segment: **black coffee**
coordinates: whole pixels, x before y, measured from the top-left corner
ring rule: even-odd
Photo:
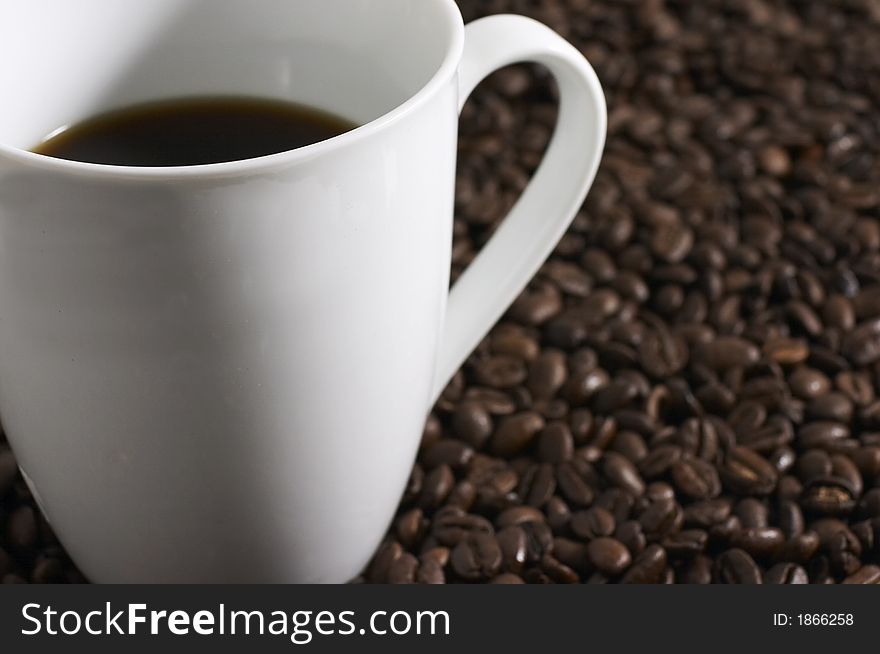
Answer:
[[[33,151],[51,157],[90,163],[129,166],[185,166],[235,161],[284,152],[340,135],[357,126],[339,117],[298,104],[274,100],[224,97],[197,97],[142,104],[102,114],[69,127],[39,144]]]

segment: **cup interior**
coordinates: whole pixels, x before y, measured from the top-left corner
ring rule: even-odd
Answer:
[[[0,144],[29,150],[54,131],[105,111],[141,102],[199,95],[251,96],[294,101],[331,112],[363,125],[389,112],[417,93],[438,71],[449,54],[462,21],[452,0],[147,0],[0,0],[0,86],[4,100],[0,104]]]

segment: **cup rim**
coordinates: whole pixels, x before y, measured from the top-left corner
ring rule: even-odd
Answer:
[[[424,104],[455,74],[464,51],[464,22],[457,4],[452,0],[431,0],[442,5],[442,13],[451,37],[440,66],[423,86],[406,100],[384,114],[347,132],[325,140],[288,151],[246,159],[217,163],[180,166],[131,166],[100,164],[55,158],[0,142],[0,156],[28,166],[41,168],[48,172],[79,175],[95,178],[110,179],[153,180],[205,179],[239,176],[264,172],[298,163],[351,146],[398,122]]]

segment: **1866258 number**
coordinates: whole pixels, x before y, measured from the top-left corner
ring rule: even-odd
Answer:
[[[797,623],[801,626],[850,626],[854,624],[854,616],[850,613],[803,613],[796,616]]]

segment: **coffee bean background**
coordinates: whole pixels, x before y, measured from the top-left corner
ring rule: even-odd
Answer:
[[[529,15],[552,26],[582,50],[599,73],[609,104],[609,138],[604,161],[588,200],[550,260],[450,383],[428,419],[418,461],[389,534],[359,581],[397,583],[880,583],[880,18],[880,5],[870,0],[701,0],[459,0],[466,21],[503,11]],[[495,74],[478,89],[463,111],[453,255],[453,278],[474,258],[527,183],[554,129],[557,97],[555,85],[543,69],[518,65]],[[83,581],[38,512],[5,444],[0,444],[0,575],[5,583]]]

